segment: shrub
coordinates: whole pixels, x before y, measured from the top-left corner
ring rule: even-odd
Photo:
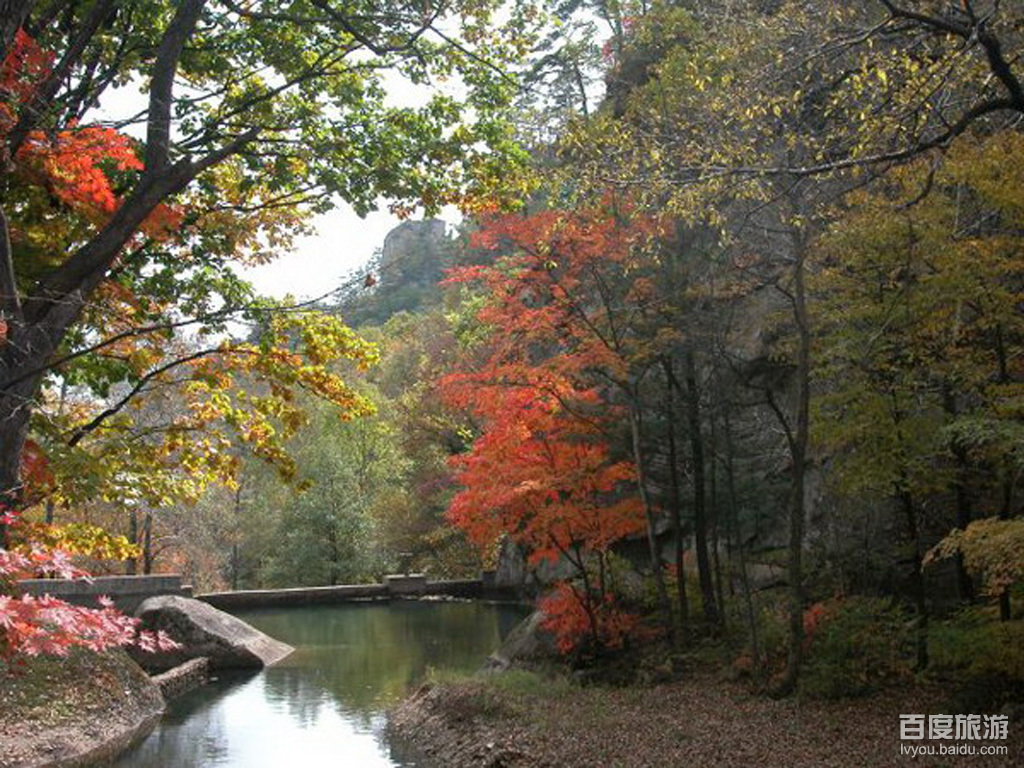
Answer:
[[[554,592],[540,601],[539,608],[546,615],[541,627],[555,633],[558,650],[565,655],[577,652],[612,650],[620,649],[631,635],[639,629],[639,617],[622,610],[610,595],[602,597],[586,593],[571,584],[563,582],[557,585]]]
[[[996,621],[990,609],[971,607],[962,610],[946,621],[933,623],[930,633],[930,652],[932,663],[932,674],[952,684],[951,706],[957,711],[966,713],[998,710],[1004,704],[1020,699],[1024,692],[1024,621],[1018,620],[1006,622]]]
[[[868,597],[851,597],[832,600],[814,614],[814,634],[809,644],[809,658],[801,680],[801,692],[812,697],[827,698],[841,698],[865,695],[889,683],[910,678],[913,659],[912,617],[892,601]]]

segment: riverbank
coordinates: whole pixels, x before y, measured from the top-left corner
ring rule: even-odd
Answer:
[[[933,687],[915,687],[864,698],[841,701],[774,700],[750,693],[741,685],[705,675],[648,687],[579,686],[563,678],[545,678],[532,673],[516,671],[484,677],[442,679],[427,684],[391,712],[389,723],[396,735],[416,745],[436,765],[452,768],[568,768],[601,765],[622,768],[649,768],[711,765],[722,766],[849,767],[902,765],[1005,766],[1024,765],[1020,723],[1011,723],[1007,741],[973,742],[980,745],[1006,744],[1009,754],[995,757],[916,758],[901,754],[901,746],[941,743],[899,741],[899,714],[943,712],[943,692]]]
[[[150,731],[163,712],[164,702],[159,690],[142,669],[120,649],[100,654],[77,650],[65,658],[41,657],[30,659],[12,671],[0,670],[0,768],[19,768],[31,766],[79,766],[110,758]]]

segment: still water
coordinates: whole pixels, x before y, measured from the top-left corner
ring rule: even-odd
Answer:
[[[524,615],[520,608],[473,603],[395,602],[237,612],[238,616],[268,634],[294,646],[297,651],[276,666],[248,676],[224,675],[213,683],[172,701],[162,723],[138,746],[115,763],[118,768],[278,768],[289,765],[364,768],[421,766],[410,748],[393,741],[385,731],[385,710],[418,683],[428,668],[474,671]]]

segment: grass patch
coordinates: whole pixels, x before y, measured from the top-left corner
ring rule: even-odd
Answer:
[[[512,719],[531,722],[541,703],[566,700],[581,689],[564,675],[552,675],[526,670],[510,670],[500,673],[485,675],[478,675],[433,669],[428,671],[427,684],[430,688],[439,690],[438,704],[448,718],[457,721]]]
[[[99,654],[75,648],[67,657],[35,657],[8,669],[0,669],[0,708],[11,720],[30,721],[49,726],[53,726],[80,718],[86,713],[114,705],[126,699],[126,692],[138,687],[141,670],[134,674],[133,665],[121,650]]]

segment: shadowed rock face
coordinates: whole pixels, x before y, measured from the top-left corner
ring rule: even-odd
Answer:
[[[534,611],[512,630],[505,639],[499,649],[492,653],[481,669],[488,672],[503,671],[516,666],[529,666],[557,660],[559,656],[553,634],[541,626],[545,616],[539,611]]]
[[[152,654],[137,653],[137,661],[151,671],[165,670],[197,657],[209,657],[211,670],[260,668],[274,664],[289,655],[295,649],[268,636],[242,621],[201,601],[177,596],[160,596],[145,600],[135,612],[145,629],[164,631],[183,647],[175,651]]]

